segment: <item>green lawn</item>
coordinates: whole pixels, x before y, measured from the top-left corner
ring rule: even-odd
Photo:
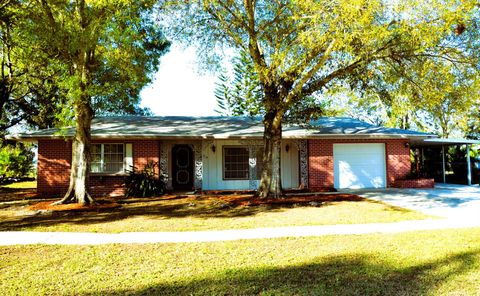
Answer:
[[[146,244],[91,246],[28,246],[0,247],[0,290],[3,295],[480,295],[480,228],[460,230],[428,231],[386,235],[333,236],[313,238],[270,239],[227,242],[179,244]]]
[[[10,184],[4,185],[2,185],[3,188],[18,189],[36,189],[37,185],[37,181],[25,181],[21,182],[15,182]]]
[[[57,231],[92,232],[106,232],[110,233],[123,232],[168,231],[187,231],[233,229],[239,229],[265,227],[318,225],[365,223],[394,222],[406,220],[413,220],[430,218],[421,213],[387,205],[382,203],[367,200],[357,201],[326,202],[320,207],[306,205],[302,206],[263,205],[255,206],[226,206],[225,202],[212,197],[181,197],[173,199],[158,198],[144,199],[120,199],[121,208],[94,212],[68,213],[52,213],[32,215],[34,213],[27,211],[27,206],[31,201],[0,206],[0,230]]]

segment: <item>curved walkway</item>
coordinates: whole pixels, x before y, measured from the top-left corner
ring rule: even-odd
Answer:
[[[0,245],[54,244],[71,245],[95,245],[119,243],[170,243],[193,242],[207,242],[273,238],[292,237],[311,237],[331,235],[354,235],[378,233],[394,233],[425,230],[480,227],[480,219],[465,220],[449,219],[415,220],[391,223],[356,224],[344,225],[309,226],[246,229],[240,230],[205,231],[191,232],[130,232],[109,234],[105,233],[47,232],[0,232]]]

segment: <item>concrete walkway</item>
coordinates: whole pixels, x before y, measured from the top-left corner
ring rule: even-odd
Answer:
[[[339,225],[286,227],[215,231],[181,232],[131,232],[110,234],[102,233],[45,232],[0,232],[0,245],[54,244],[71,245],[95,245],[119,243],[170,243],[193,242],[207,242],[273,238],[292,237],[313,237],[331,235],[354,235],[378,233],[394,233],[425,230],[448,229],[476,227],[480,227],[480,220],[467,220],[444,219],[440,220],[416,220],[393,223],[383,223]]]

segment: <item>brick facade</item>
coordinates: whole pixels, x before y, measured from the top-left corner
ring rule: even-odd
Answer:
[[[333,143],[385,143],[386,148],[387,186],[392,186],[394,181],[405,177],[410,170],[410,163],[409,148],[405,146],[406,140],[342,140],[320,139],[308,141],[308,152],[309,188],[334,187]],[[38,140],[38,194],[60,195],[65,193],[68,187],[71,158],[71,141],[57,140]],[[158,163],[160,159],[160,140],[136,140],[134,141],[96,141],[92,143],[133,143],[133,162],[136,169],[141,169],[150,161]],[[124,194],[123,176],[91,175],[89,180],[90,190],[93,196],[112,195],[120,195]]]
[[[134,165],[137,169],[141,170],[147,164],[151,161],[158,164],[160,159],[160,142],[156,140],[139,140],[137,141],[133,141],[133,153]],[[156,164],[156,173],[159,173],[158,169],[160,167]]]
[[[385,143],[386,150],[387,182],[387,186],[391,187],[395,180],[403,178],[410,172],[410,156],[409,148],[404,144],[408,141],[402,139],[398,140],[387,139],[363,140],[347,139],[349,140],[323,139],[309,140],[308,144],[309,182],[309,188],[313,189],[317,188],[330,187],[334,187],[334,172],[333,149],[333,144],[350,143]]]
[[[72,154],[71,141],[57,140],[38,140],[37,191],[39,194],[52,195],[60,195],[65,193],[68,188],[70,173],[70,169]],[[137,140],[133,141],[92,141],[92,143],[133,143],[133,163],[136,168],[141,169],[150,161],[158,162],[160,153],[159,149],[159,141],[155,140]],[[92,174],[89,180],[90,192],[93,196],[118,195],[124,194],[124,176],[99,175]]]
[[[65,193],[68,188],[70,173],[70,168],[72,152],[71,147],[71,141],[57,140],[39,140],[38,145],[37,181],[37,192],[40,194],[54,195],[58,194]]]
[[[421,179],[415,179],[399,180],[395,180],[392,186],[392,187],[399,188],[434,188],[434,179],[432,178],[425,178]]]

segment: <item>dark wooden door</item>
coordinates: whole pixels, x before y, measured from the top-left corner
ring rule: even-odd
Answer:
[[[173,164],[172,168],[173,176],[173,180],[172,184],[174,190],[193,190],[193,152],[190,146],[186,145],[175,145],[172,150],[172,158]]]

